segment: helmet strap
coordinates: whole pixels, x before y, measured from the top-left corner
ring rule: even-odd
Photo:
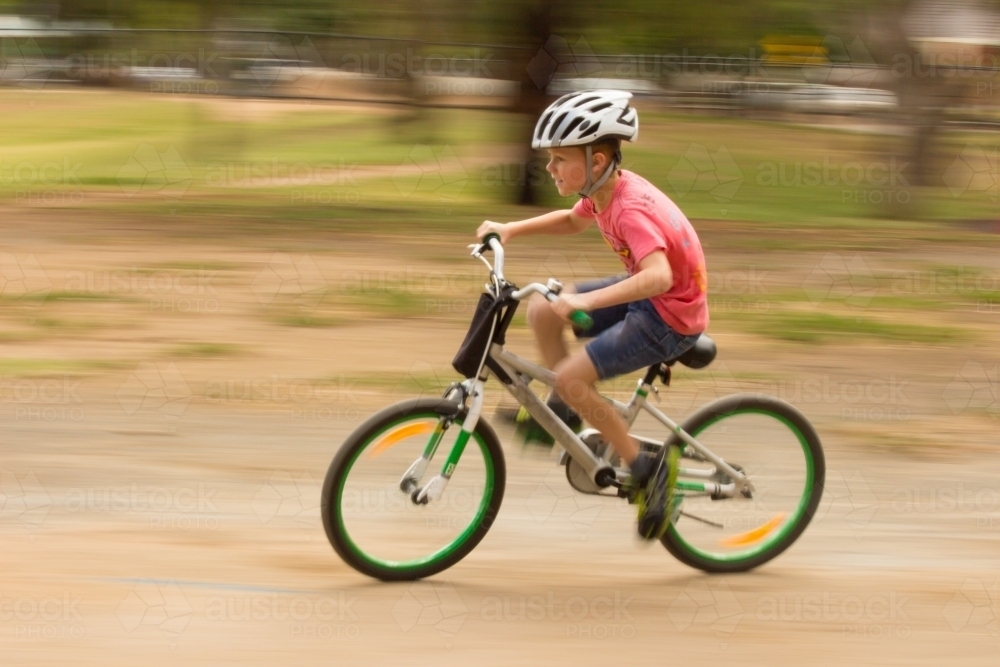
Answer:
[[[586,158],[586,182],[584,188],[578,194],[583,198],[588,198],[602,186],[610,177],[615,170],[618,163],[617,156],[611,160],[609,165],[601,177],[595,183],[591,176],[591,165],[593,154],[591,145],[585,146]]]

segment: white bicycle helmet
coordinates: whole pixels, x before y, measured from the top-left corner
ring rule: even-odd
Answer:
[[[586,163],[590,165],[592,158],[592,143],[607,138],[616,138],[632,142],[638,137],[638,113],[629,103],[632,93],[616,90],[590,90],[567,94],[549,106],[537,122],[533,136],[532,147],[536,149],[576,146],[586,146]],[[588,168],[585,187],[579,194],[583,197],[588,197],[607,181],[621,160],[617,154],[603,175],[594,183]]]

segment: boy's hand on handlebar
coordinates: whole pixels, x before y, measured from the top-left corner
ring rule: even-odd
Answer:
[[[552,308],[560,318],[567,322],[571,322],[571,315],[576,311],[590,312],[593,308],[585,294],[568,294],[564,293],[558,297],[558,299],[552,302]]]
[[[506,224],[489,221],[484,221],[478,228],[476,233],[478,238],[481,239],[490,233],[495,233],[499,235],[501,244],[506,245],[511,237],[510,227]]]

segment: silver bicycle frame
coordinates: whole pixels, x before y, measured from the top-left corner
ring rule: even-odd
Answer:
[[[585,471],[591,480],[598,486],[597,477],[600,471],[610,469],[609,462],[596,454],[527,386],[532,379],[551,387],[555,386],[555,373],[508,352],[499,344],[493,343],[487,354],[513,382],[502,384],[519,404],[547,431]],[[710,451],[671,419],[646,401],[651,385],[640,380],[628,404],[608,399],[631,428],[640,409],[645,410],[674,433],[705,460],[715,465],[716,470],[708,473],[704,471],[679,469],[677,474],[704,479],[720,471],[734,482],[723,484],[707,481],[698,484],[705,492],[713,496],[730,497],[745,490],[753,494],[755,488],[747,477]],[[489,247],[494,252],[495,266],[491,266],[482,253],[486,246],[474,245],[472,255],[484,262],[490,270],[491,284],[486,286],[499,296],[501,286],[506,284],[503,274],[504,250],[498,239],[494,238],[489,241]],[[471,432],[480,415],[483,386],[491,371],[484,363],[477,380],[466,380],[467,389],[478,389],[478,402],[470,412],[463,427]],[[547,285],[533,283],[512,293],[512,298],[521,300],[536,292],[549,300],[556,299],[562,285],[552,278]]]
[[[499,344],[492,344],[489,355],[512,380],[512,384],[503,385],[540,425],[547,430],[566,451],[586,472],[593,482],[599,470],[608,468],[608,462],[594,454],[578,435],[571,430],[527,385],[532,378],[550,387],[555,385],[555,374],[551,371],[519,357],[505,350]],[[669,417],[646,401],[651,385],[639,380],[635,391],[627,405],[613,399],[608,399],[630,427],[641,409],[646,411],[674,433],[697,453],[734,481],[733,483],[721,484],[704,481],[705,492],[712,495],[733,496],[745,488],[752,492],[756,490],[744,474],[731,466],[700,443]],[[701,471],[687,471],[680,469],[678,474],[704,478],[706,474]],[[489,370],[484,367],[484,372],[479,379],[485,381]]]

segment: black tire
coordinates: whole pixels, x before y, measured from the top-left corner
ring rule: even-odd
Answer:
[[[821,500],[825,481],[825,459],[819,438],[815,430],[805,416],[790,404],[770,396],[755,394],[739,394],[722,398],[703,407],[693,414],[681,425],[684,431],[696,437],[703,428],[729,415],[755,410],[781,418],[798,430],[802,437],[800,441],[812,459],[812,478],[803,512],[789,532],[758,554],[735,560],[723,560],[706,557],[690,549],[679,535],[675,527],[671,526],[661,541],[665,548],[682,563],[709,573],[727,573],[748,571],[768,562],[786,550],[804,531],[814,516]],[[667,444],[684,444],[678,435],[673,434]]]
[[[367,446],[373,437],[390,425],[402,419],[431,415],[451,414],[455,402],[440,398],[418,398],[404,401],[387,407],[370,417],[349,436],[335,456],[327,472],[321,496],[321,514],[327,537],[337,554],[348,564],[359,572],[384,581],[411,581],[434,575],[454,565],[472,551],[486,535],[499,511],[504,494],[506,473],[503,451],[499,440],[493,429],[481,416],[472,435],[480,439],[492,464],[493,482],[486,505],[486,510],[471,533],[444,557],[413,567],[393,567],[374,562],[355,551],[341,521],[336,503],[356,454]],[[466,414],[465,409],[455,417],[455,427],[461,426]]]

